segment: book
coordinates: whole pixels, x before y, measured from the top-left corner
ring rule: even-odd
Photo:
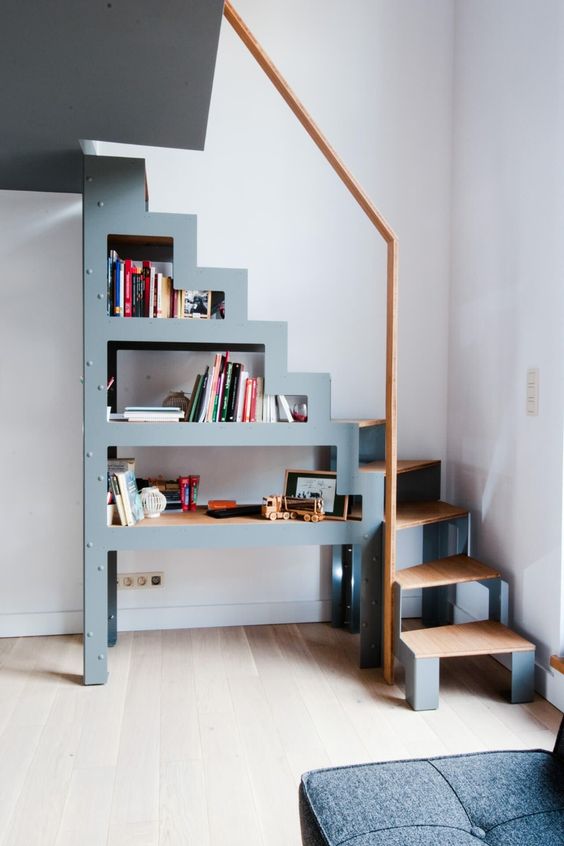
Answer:
[[[124,296],[123,313],[124,317],[132,317],[132,301],[133,297],[132,286],[132,263],[130,259],[125,259],[124,264]]]
[[[246,386],[249,375],[248,371],[242,369],[239,380],[238,391],[236,402],[236,411],[235,418],[236,422],[243,422],[244,408],[244,403],[246,391]]]
[[[256,397],[255,418],[256,422],[263,422],[263,415],[264,393],[264,377],[260,376],[256,377],[257,384],[256,389]]]
[[[295,422],[289,406],[289,404],[285,395],[277,395],[277,401],[278,405],[279,417],[282,422]]]
[[[257,378],[253,377],[251,381],[251,395],[249,411],[249,422],[256,422],[256,408],[257,386]]]
[[[223,392],[223,395],[221,412],[219,419],[223,422],[227,421],[227,415],[232,387],[232,375],[234,363],[230,361],[226,362],[225,381]]]
[[[110,477],[110,487],[117,510],[121,525],[126,526],[127,522],[124,509],[118,480],[115,474],[111,472]]]
[[[218,353],[215,356],[214,363],[211,375],[211,382],[208,405],[206,411],[206,416],[205,418],[206,422],[213,422],[213,415],[215,400],[220,372],[222,355]]]
[[[115,474],[118,481],[127,525],[132,526],[144,518],[143,508],[134,473],[130,471],[120,472]]]
[[[227,409],[226,418],[227,422],[234,422],[236,419],[238,394],[240,378],[243,367],[242,363],[233,362],[231,381],[231,386]]]

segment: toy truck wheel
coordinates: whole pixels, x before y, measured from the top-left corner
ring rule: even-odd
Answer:
[[[290,517],[293,521],[294,520],[297,518],[297,513],[295,511],[291,511],[293,512],[290,512]]]
[[[284,512],[283,515],[283,520],[289,520],[290,516],[289,512]]]
[[[269,518],[271,521],[275,521],[277,519],[277,515],[275,512],[271,512],[273,513],[270,513]]]
[[[318,522],[319,520],[319,518],[317,514],[313,514],[311,518],[312,522]]]
[[[311,515],[307,513],[303,515],[303,518],[305,522],[309,522],[311,519]]]

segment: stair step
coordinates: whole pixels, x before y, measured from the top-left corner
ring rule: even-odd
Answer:
[[[496,570],[466,555],[458,554],[396,571],[395,581],[405,590],[433,587],[489,579],[500,578],[501,574]]]
[[[556,655],[552,655],[550,659],[550,666],[559,672],[564,674],[564,658]]]
[[[440,465],[440,460],[415,460],[398,460],[397,465],[397,470],[398,474],[404,473],[417,470],[436,465]],[[386,467],[385,460],[375,460],[362,465],[359,468],[361,472],[366,472],[385,473]]]
[[[465,656],[533,651],[536,646],[499,622],[488,620],[408,631],[401,634],[401,639],[417,658],[433,658]]]
[[[435,501],[403,502],[397,504],[397,521],[396,525],[398,530],[464,517],[468,515],[468,510],[439,500]]]

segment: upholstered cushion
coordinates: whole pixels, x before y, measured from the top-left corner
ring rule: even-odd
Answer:
[[[334,846],[345,843],[349,846],[477,846],[482,843],[492,846],[564,846],[564,760],[553,753],[539,750],[520,752],[495,752],[420,760],[370,764],[315,771],[305,774],[300,788],[300,811],[304,846]]]

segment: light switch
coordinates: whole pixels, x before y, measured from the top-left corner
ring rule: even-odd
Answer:
[[[527,412],[527,416],[534,416],[538,415],[538,398],[539,376],[538,368],[529,368],[527,371],[527,396],[526,394]]]

